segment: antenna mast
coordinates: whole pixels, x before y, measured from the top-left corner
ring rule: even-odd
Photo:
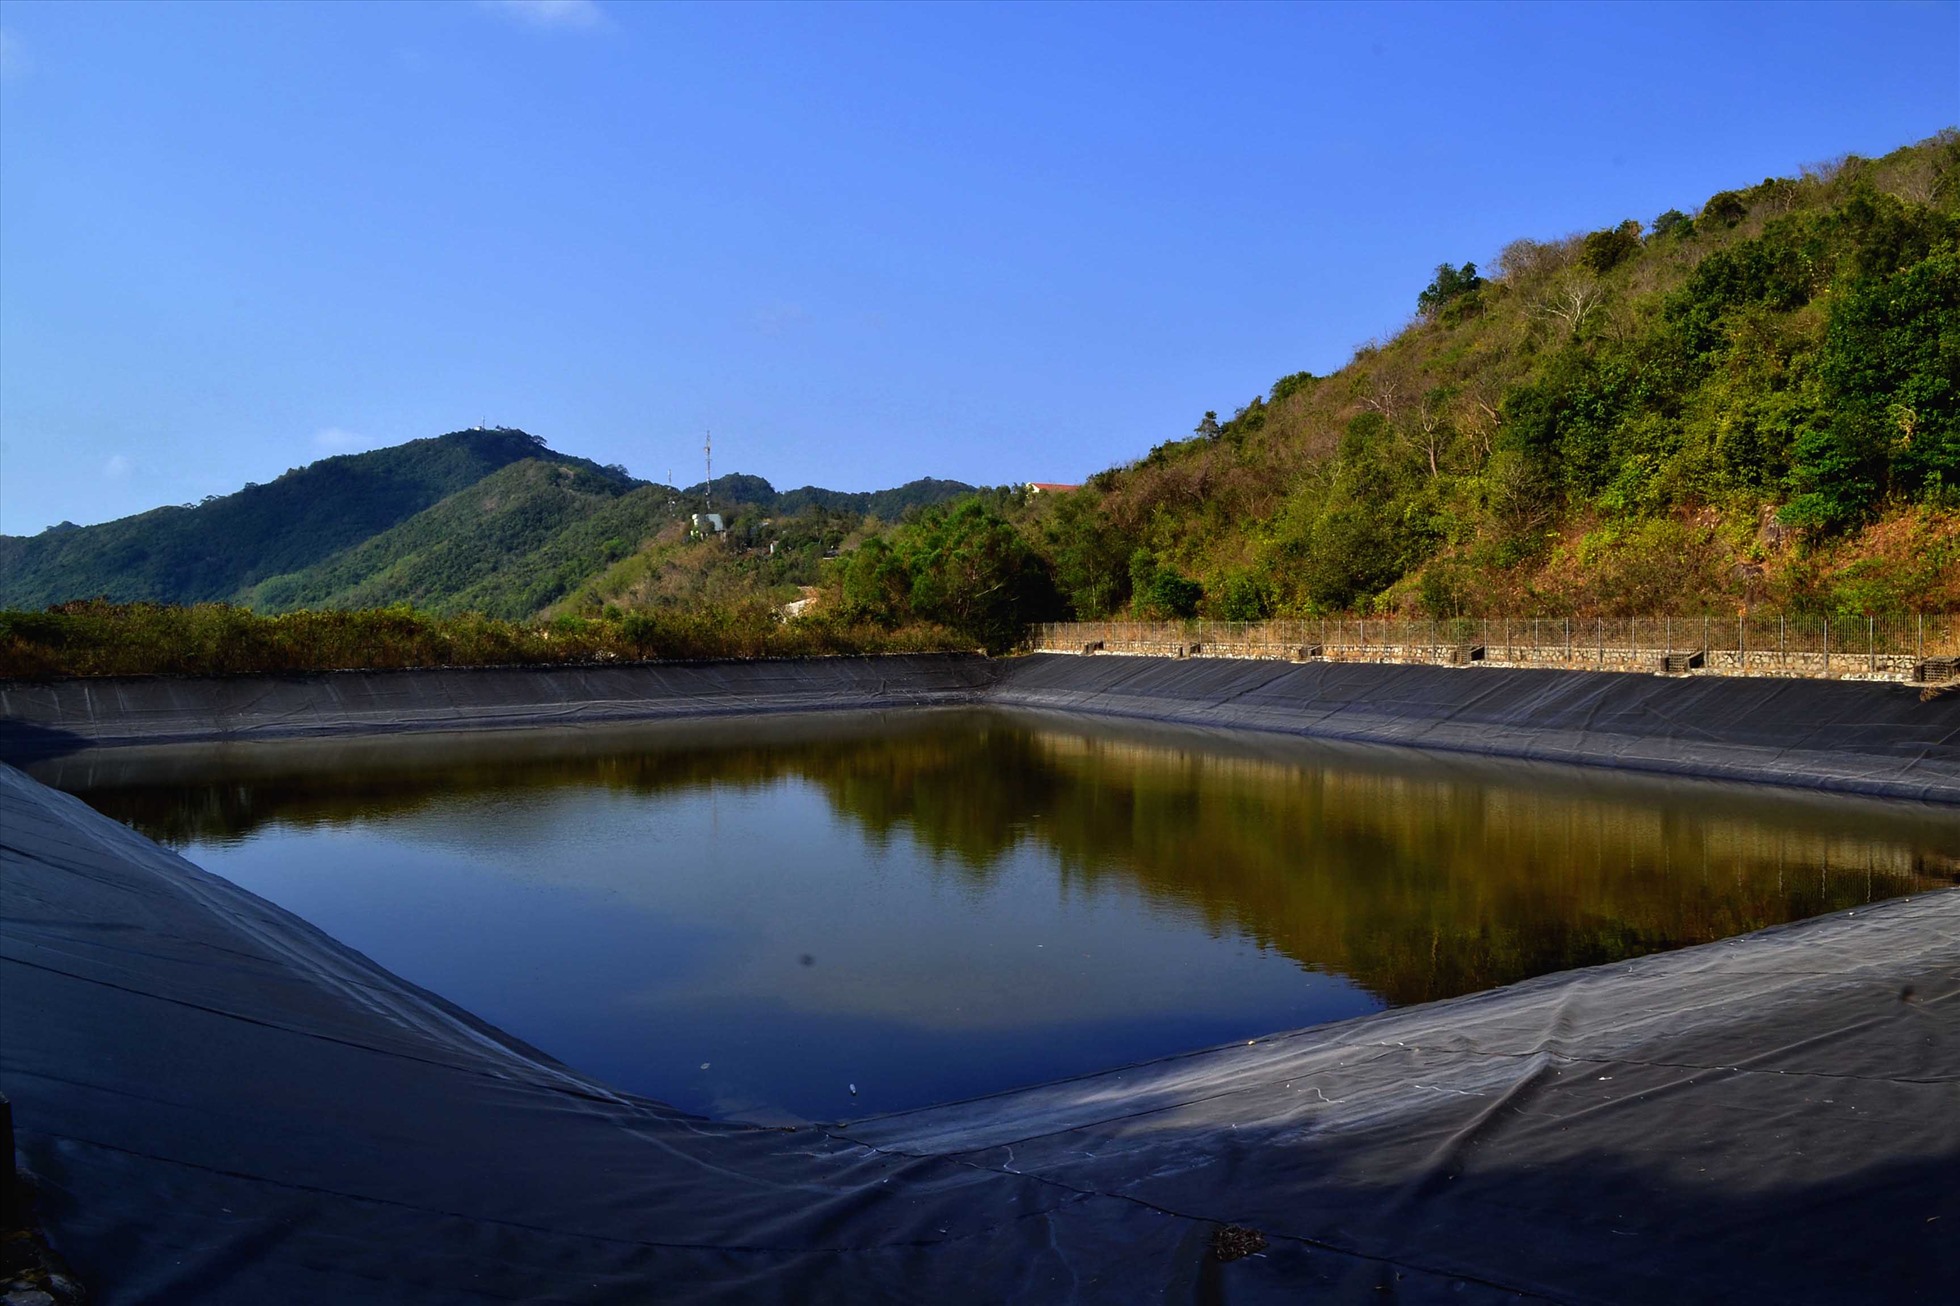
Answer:
[[[706,441],[704,445],[704,452],[706,464],[706,479],[704,487],[704,512],[712,512],[712,434],[710,429],[706,434]]]

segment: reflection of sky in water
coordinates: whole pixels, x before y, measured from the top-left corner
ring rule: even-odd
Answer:
[[[678,736],[657,731],[376,750],[232,749],[48,776],[143,829],[172,834],[192,859],[289,908],[381,963],[581,1069],[646,1095],[712,1114],[836,1118],[984,1093],[1714,937],[1952,881],[1955,819],[1938,809],[1837,800],[1270,740],[1247,746],[1188,733],[949,716],[906,723],[735,725]]]
[[[1133,886],[1062,881],[1039,846],[1012,849],[980,881],[900,840],[877,849],[807,781],[742,790],[694,790],[650,796],[567,788],[494,801],[467,795],[411,814],[335,829],[266,828],[241,844],[185,848],[190,858],[284,905],[382,963],[586,1071],[679,1106],[718,1113],[774,1108],[828,1118],[980,1093],[1378,1008],[1379,1002],[1340,979],[1303,973],[1291,959],[1206,928],[1191,908],[1145,902]]]

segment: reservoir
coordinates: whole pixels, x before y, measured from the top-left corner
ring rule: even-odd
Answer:
[[[961,1099],[1725,937],[1956,883],[1960,834],[1952,808],[1297,739],[973,708],[504,732],[85,751],[29,770],[580,1071],[695,1113],[749,1121],[834,1120]]]

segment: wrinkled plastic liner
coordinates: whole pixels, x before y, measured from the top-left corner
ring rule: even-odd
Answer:
[[[1694,775],[1960,803],[1960,694],[1923,702],[1915,688],[1891,683],[1720,677],[1666,678],[1642,674],[1356,664],[1292,664],[1244,659],[1185,659],[1036,655],[1010,663],[986,700],[998,705],[1239,729],[1250,729],[1685,775]]]
[[[1942,1300],[1960,1266],[1960,891],[1947,891],[1685,950],[972,1101],[830,1126],[772,1129],[703,1120],[610,1090],[386,972],[303,922],[15,771],[0,767],[0,1075],[51,1238],[102,1302],[900,1301]],[[1033,657],[939,690],[1039,707],[1234,725],[1236,715],[1336,723],[1403,722],[1412,742],[1470,746],[1461,733],[1520,719],[1594,740],[1665,729],[1773,757],[1865,757],[1880,777],[1951,775],[1952,716],[1917,716],[1867,687],[1752,681],[1780,722],[1690,682],[1419,668],[1296,668]],[[84,742],[84,718],[25,722]],[[190,701],[157,731],[177,730],[209,704]]]
[[[1317,1291],[1338,1299],[1783,1300],[1934,1299],[1954,1282],[1960,1199],[1960,891],[1010,1094],[832,1127],[765,1129],[697,1120],[596,1084],[385,972],[296,919],[10,769],[0,772],[5,920],[0,952],[5,1084],[53,1240],[105,1302],[353,1302],[752,1300],[1296,1300]],[[1264,1237],[1263,1251],[1222,1262],[1213,1242],[1228,1224]]]
[[[1960,694],[1923,702],[1912,687],[1882,682],[1662,677],[1629,673],[1041,654],[995,662],[969,654],[548,668],[451,669],[222,678],[162,677],[0,683],[0,759],[18,760],[108,745],[597,724],[737,714],[984,704],[1293,734],[1960,803]]]
[[[451,668],[216,677],[136,677],[0,682],[0,757],[11,759],[65,752],[88,746],[597,724],[769,712],[929,706],[972,702],[995,681],[995,664],[974,655],[903,655],[865,658],[777,659],[559,667]]]

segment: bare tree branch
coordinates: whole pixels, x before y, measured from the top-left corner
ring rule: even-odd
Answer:
[[[1582,273],[1567,277],[1538,303],[1538,313],[1562,324],[1570,335],[1576,335],[1588,318],[1604,301],[1604,288],[1595,277]]]

